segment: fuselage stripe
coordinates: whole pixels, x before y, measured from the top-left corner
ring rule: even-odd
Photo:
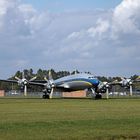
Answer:
[[[55,83],[58,85],[59,85],[70,82],[82,82],[87,84],[91,86],[98,83],[94,82],[97,80],[90,80],[82,78],[78,78],[76,79],[72,79],[66,80],[59,82]]]

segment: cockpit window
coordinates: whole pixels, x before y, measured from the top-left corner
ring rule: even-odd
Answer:
[[[90,79],[94,79],[94,77],[87,77]]]

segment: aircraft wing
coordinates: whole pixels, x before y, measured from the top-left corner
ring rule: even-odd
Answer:
[[[53,87],[54,91],[58,91],[61,92],[66,91],[70,91],[70,89],[69,85],[68,85],[64,83],[65,84],[53,84]],[[43,83],[37,82],[32,81],[34,82],[28,82],[29,85],[42,87],[43,88],[47,86],[47,82],[45,80],[45,84],[43,81]]]
[[[42,82],[31,82],[29,81],[28,83],[29,85],[38,86],[44,87],[46,82],[40,83]]]
[[[137,79],[132,82],[140,82],[140,79]]]
[[[32,85],[44,87],[46,82],[47,81],[40,82],[42,81],[31,82],[29,80],[27,84]],[[16,80],[6,80],[0,79],[0,82],[15,83],[19,84],[18,83],[18,81]]]
[[[18,83],[18,81],[16,80],[6,80],[0,79],[0,82],[5,82],[14,83]]]
[[[35,83],[47,83],[47,81],[43,80],[35,80],[31,82]]]
[[[123,84],[118,81],[112,81],[114,82],[110,82],[109,85],[121,85]]]

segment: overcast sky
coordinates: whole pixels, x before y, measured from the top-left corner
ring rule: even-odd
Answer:
[[[136,74],[140,75],[140,0],[88,0],[0,0],[0,78],[7,78],[12,75],[18,70],[21,70],[31,68],[35,71],[39,69],[48,69],[52,68],[56,70],[67,70],[71,71],[77,69],[80,71],[90,71],[93,75],[116,76],[130,76]]]

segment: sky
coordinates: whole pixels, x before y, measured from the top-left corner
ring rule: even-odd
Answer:
[[[22,0],[23,3],[24,1],[24,3],[33,5],[35,8],[42,11],[42,10],[46,10],[47,9],[48,11],[55,12],[62,12],[72,10],[92,10],[98,8],[104,9],[113,8],[123,0],[106,0],[108,1],[102,0]]]
[[[52,68],[57,71],[64,70],[72,71],[77,69],[82,72],[89,71],[94,75],[109,76],[122,76],[129,77],[135,74],[140,75],[140,33],[140,0],[106,0],[108,1],[100,0],[38,0],[0,0],[0,79],[12,76],[16,71],[20,70],[33,68],[36,72],[39,68],[48,70]]]

